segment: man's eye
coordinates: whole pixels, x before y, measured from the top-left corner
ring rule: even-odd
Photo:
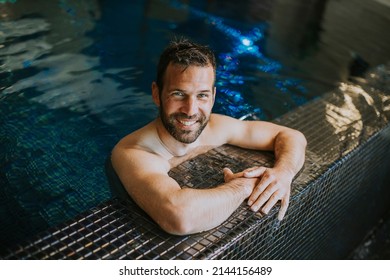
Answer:
[[[201,93],[203,94],[198,94],[198,98],[202,99],[206,99],[210,96],[207,94]]]
[[[173,96],[182,97],[184,96],[184,93],[182,92],[173,92],[172,96],[173,94]]]

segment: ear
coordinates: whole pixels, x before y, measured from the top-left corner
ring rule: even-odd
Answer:
[[[160,100],[159,89],[155,81],[154,83],[153,81],[152,86],[152,97],[155,104],[159,107],[160,107],[160,102],[161,102]]]
[[[214,87],[213,90],[213,105],[215,103],[216,91],[216,87]]]

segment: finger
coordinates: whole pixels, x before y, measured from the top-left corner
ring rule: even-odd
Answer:
[[[281,207],[278,214],[278,219],[279,221],[283,220],[284,217],[287,211],[289,204],[289,198],[285,198],[287,199],[282,199],[281,202]]]
[[[259,168],[258,166],[253,166],[255,167],[248,168],[244,170],[243,169],[244,174],[252,175],[250,174],[255,170]]]
[[[253,167],[255,168],[251,168],[244,171],[244,176],[247,178],[259,177],[259,176],[263,175],[267,168],[265,167]]]
[[[250,209],[255,212],[259,211],[262,207],[264,207],[267,202],[268,201],[269,201],[273,193],[267,190],[261,194],[256,201],[255,200],[251,206],[250,204]],[[263,213],[263,210],[262,211]]]
[[[233,173],[230,169],[225,167],[224,170],[224,175],[226,174],[227,177],[229,181],[236,178],[240,178],[244,177],[244,171],[239,172],[237,173]]]
[[[229,168],[225,167],[223,170],[224,176],[224,181],[227,182],[231,180],[233,176],[233,172]]]
[[[264,176],[262,177],[259,183],[254,189],[248,200],[248,205],[251,206],[254,202],[259,200],[261,197],[261,201],[262,203],[259,207],[265,203],[270,197],[273,193],[272,189],[271,189],[274,184],[272,184],[274,181],[275,177],[271,174],[272,175]]]
[[[235,173],[232,172],[232,170],[226,167],[223,169],[224,177],[225,182],[228,182],[236,178],[244,177],[243,176],[243,172]]]
[[[229,174],[233,174],[233,173],[230,168],[226,167],[224,169],[223,167],[223,172]]]
[[[278,196],[276,192],[275,192],[266,203],[262,209],[261,210],[264,214],[268,214],[269,212],[280,199]]]

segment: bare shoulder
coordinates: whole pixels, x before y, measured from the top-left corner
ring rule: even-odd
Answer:
[[[210,122],[212,123],[214,127],[222,129],[226,128],[228,126],[234,126],[232,127],[237,128],[241,127],[244,128],[250,126],[254,124],[257,126],[262,126],[266,127],[271,126],[277,127],[278,126],[270,122],[255,120],[257,121],[249,120],[240,120],[226,115],[216,114],[212,114],[210,118]]]
[[[214,132],[218,132],[219,133],[223,132],[227,132],[229,127],[234,126],[240,125],[240,121],[236,119],[229,116],[213,113],[215,114],[211,114],[209,124],[210,129]]]
[[[229,122],[234,122],[238,121],[238,120],[229,116],[215,113],[212,113],[210,117],[210,123],[212,123],[214,125],[221,125],[223,123],[227,123],[225,122],[231,123]]]
[[[209,133],[213,138],[217,137],[219,141],[223,143],[227,143],[238,133],[243,129],[244,129],[245,125],[242,121],[229,116],[217,114],[212,114],[210,117],[209,128],[210,132]]]
[[[160,156],[143,148],[138,146],[128,139],[124,138],[114,148],[111,155],[111,158],[114,169],[119,173],[124,173],[138,175],[146,174],[151,172],[156,173],[167,173],[170,167],[169,162]]]
[[[151,123],[131,133],[123,138],[117,143],[112,151],[111,158],[114,169],[120,174],[127,177],[131,175],[138,176],[142,176],[149,173],[167,173],[170,167],[168,161],[159,155],[155,153],[154,146],[155,146],[153,134],[155,124]]]
[[[246,148],[261,149],[271,149],[271,148],[276,137],[280,132],[287,132],[292,130],[282,126],[270,122],[264,121],[240,120],[227,116],[213,114],[210,120],[210,128],[211,132],[210,135],[222,135],[223,139],[226,143]]]

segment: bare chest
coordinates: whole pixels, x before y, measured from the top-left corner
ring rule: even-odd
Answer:
[[[199,146],[193,149],[185,155],[178,157],[173,157],[170,159],[169,160],[170,167],[171,169],[186,161],[199,155],[205,153],[210,150],[216,147],[216,145],[201,145],[203,146]]]

